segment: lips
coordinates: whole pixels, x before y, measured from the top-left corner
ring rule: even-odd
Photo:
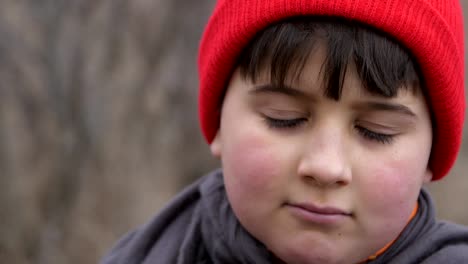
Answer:
[[[347,212],[338,208],[332,207],[321,207],[311,204],[303,203],[299,203],[297,204],[291,204],[291,206],[294,206],[305,210],[314,213],[328,215],[333,215],[337,214],[346,215],[350,215]]]
[[[350,212],[336,207],[326,206],[318,206],[313,204],[307,203],[290,203],[285,205],[292,215],[302,221],[315,224],[326,225],[334,225],[338,224],[353,215]]]

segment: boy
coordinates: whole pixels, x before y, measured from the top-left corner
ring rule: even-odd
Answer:
[[[432,263],[468,263],[468,228],[435,220],[433,207],[428,194],[422,188],[423,183],[440,179],[447,174],[455,159],[460,145],[464,113],[462,20],[459,2],[455,0],[408,1],[404,0],[219,0],[203,37],[200,50],[200,115],[202,128],[214,156],[221,158],[222,169],[204,177],[184,190],[152,221],[122,239],[102,263]]]

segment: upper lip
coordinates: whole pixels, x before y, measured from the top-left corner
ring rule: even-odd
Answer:
[[[343,210],[339,208],[331,206],[321,206],[309,203],[291,203],[290,206],[297,207],[307,211],[312,212],[317,214],[332,215],[351,215],[351,213],[345,210]]]

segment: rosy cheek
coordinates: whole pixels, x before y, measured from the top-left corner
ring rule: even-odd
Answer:
[[[419,187],[415,185],[417,183],[414,179],[416,171],[410,163],[401,160],[399,161],[388,161],[373,170],[368,171],[373,171],[373,175],[368,178],[372,179],[365,185],[370,187],[367,192],[366,199],[370,203],[369,205],[373,210],[386,217],[406,218],[409,210],[410,212],[415,204],[411,201],[417,197]]]
[[[279,160],[268,141],[263,136],[249,135],[245,135],[239,138],[228,147],[223,155],[223,165],[225,172],[229,172],[234,179],[236,183],[241,185],[245,188],[254,191],[259,191],[267,188],[273,181],[275,175],[278,175],[279,171]]]

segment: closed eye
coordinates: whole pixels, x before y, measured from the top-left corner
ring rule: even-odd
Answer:
[[[267,124],[270,128],[279,129],[290,129],[295,128],[299,126],[307,121],[307,118],[299,118],[287,119],[283,119],[273,118],[268,116],[264,116],[264,118]]]
[[[395,135],[386,134],[382,133],[375,132],[366,128],[362,126],[355,126],[355,128],[361,136],[363,136],[365,139],[378,142],[378,143],[387,144],[391,143],[395,136]]]

